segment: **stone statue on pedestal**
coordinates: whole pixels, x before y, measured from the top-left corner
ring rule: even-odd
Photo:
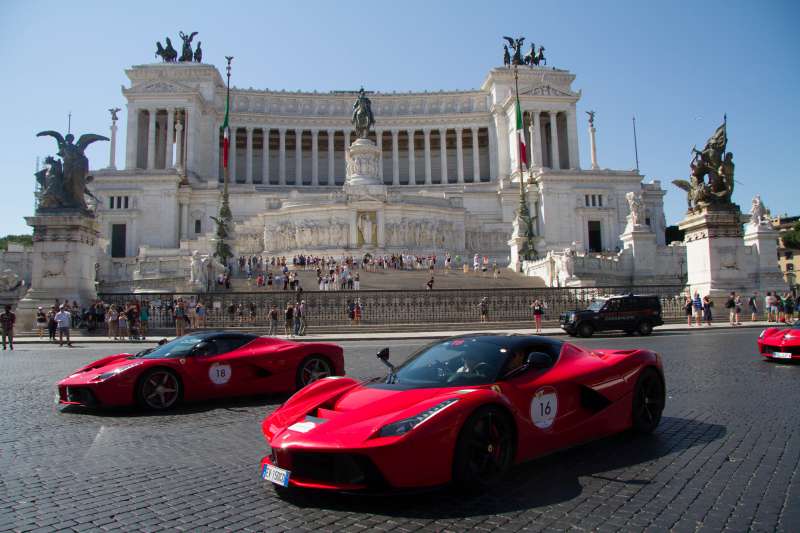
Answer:
[[[511,59],[511,65],[521,65],[525,63],[522,56],[522,46],[525,39],[524,37],[520,37],[516,39],[511,37],[505,36],[503,37],[507,42],[508,40],[509,46],[515,51]]]
[[[179,34],[183,42],[182,51],[181,55],[179,59],[180,62],[191,62],[193,59],[193,54],[191,46],[192,39],[199,33],[197,32],[192,32],[189,36],[180,31]]]
[[[371,101],[366,95],[363,86],[359,92],[358,98],[353,105],[353,110],[351,122],[353,125],[358,139],[367,139],[370,129],[375,123],[371,108]]]
[[[756,195],[752,201],[751,206],[750,215],[751,217],[750,224],[757,226],[762,225],[768,225],[770,222],[769,211],[762,202],[760,195]]]
[[[638,226],[644,225],[646,220],[645,207],[644,203],[642,199],[642,195],[632,191],[627,193],[625,197],[628,203],[630,213],[627,218],[628,222],[628,229],[632,229]]]
[[[38,133],[37,136],[51,136],[56,139],[59,149],[57,153],[62,159],[61,163],[50,156],[45,161],[50,165],[45,174],[37,173],[36,177],[43,186],[37,210],[54,209],[87,210],[85,196],[88,192],[86,184],[92,180],[89,174],[89,162],[84,153],[89,144],[99,140],[109,141],[107,137],[94,134],[84,134],[73,144],[74,136],[68,133],[64,138],[59,132],[49,130]]]

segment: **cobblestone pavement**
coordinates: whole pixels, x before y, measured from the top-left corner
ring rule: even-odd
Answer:
[[[419,495],[356,497],[316,494],[290,503],[278,499],[271,487],[259,479],[258,460],[267,452],[258,423],[285,398],[273,397],[191,405],[167,415],[150,415],[131,410],[100,412],[55,409],[54,383],[80,365],[117,348],[94,344],[70,349],[21,344],[15,352],[0,352],[0,530],[156,531],[165,530],[205,531],[214,530],[259,531],[306,530],[351,531],[461,531],[469,529],[492,531],[544,530],[653,531],[800,531],[800,366],[765,363],[754,355],[757,329],[722,331],[666,332],[650,337],[600,337],[578,343],[597,348],[648,347],[663,354],[669,395],[664,418],[657,432],[650,437],[614,436],[518,466],[503,486],[489,494],[467,498],[445,490]],[[383,345],[376,342],[344,343],[348,372],[359,378],[385,372],[373,354]],[[393,360],[398,361],[420,345],[420,341],[391,341]]]

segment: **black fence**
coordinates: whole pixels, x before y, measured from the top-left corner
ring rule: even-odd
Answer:
[[[137,301],[141,305],[147,305],[150,313],[149,328],[174,327],[173,309],[180,298],[193,315],[194,306],[199,302],[205,307],[205,316],[197,326],[210,328],[256,326],[269,326],[268,314],[273,304],[278,308],[281,326],[287,304],[304,300],[306,305],[306,321],[309,327],[321,326],[326,327],[350,324],[352,303],[360,305],[360,323],[370,325],[413,325],[480,322],[480,303],[485,296],[489,322],[532,321],[531,303],[538,298],[546,305],[544,321],[555,321],[563,311],[583,308],[596,298],[609,295],[630,293],[656,295],[660,299],[665,321],[684,319],[682,286],[647,286],[643,287],[540,288],[477,289],[411,290],[311,291],[301,293],[277,290],[266,290],[255,292],[163,293],[134,294],[130,293],[112,293],[98,295],[106,304],[124,305]]]

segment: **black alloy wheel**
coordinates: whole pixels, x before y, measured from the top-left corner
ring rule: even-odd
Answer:
[[[654,432],[660,421],[665,404],[665,388],[659,372],[652,368],[647,368],[642,371],[635,386],[632,410],[632,427],[636,432],[645,434]]]
[[[591,337],[594,332],[594,328],[591,324],[587,322],[582,322],[584,323],[579,324],[577,332],[579,336],[584,338]]]
[[[455,451],[453,469],[453,480],[462,489],[467,490],[484,489],[493,485],[502,479],[512,464],[514,455],[513,424],[508,415],[497,407],[488,406],[479,409],[467,419],[459,435]]]
[[[333,369],[332,365],[328,359],[319,355],[313,355],[303,360],[299,366],[297,371],[296,384],[298,390],[313,382],[326,377],[333,375]]]
[[[640,322],[637,329],[640,335],[645,336],[650,335],[652,332],[653,328],[650,322],[645,320],[645,321]]]
[[[137,388],[137,401],[144,407],[156,411],[161,411],[169,409],[178,403],[181,397],[182,389],[180,380],[174,372],[165,368],[157,368],[148,372],[139,380]]]

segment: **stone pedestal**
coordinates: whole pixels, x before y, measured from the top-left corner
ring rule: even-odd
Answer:
[[[629,223],[624,232],[620,237],[623,243],[623,249],[631,252],[633,265],[632,280],[634,284],[646,284],[651,282],[657,271],[656,259],[657,255],[657,242],[655,233],[652,232],[649,227],[641,225],[633,225]]]
[[[730,291],[744,292],[752,290],[752,284],[748,274],[748,255],[744,245],[741,218],[739,207],[733,204],[729,206],[712,206],[687,214],[686,218],[679,223],[679,228],[685,232],[684,240],[687,254],[687,287],[693,295],[696,290],[702,296],[708,294],[715,298],[725,298]],[[774,254],[771,260],[775,261]]]
[[[379,172],[381,161],[381,151],[370,139],[360,138],[351,144],[347,158],[346,178],[343,191],[350,196],[386,197],[387,189],[379,177]]]
[[[97,221],[91,215],[70,211],[66,212],[41,213],[31,217],[26,217],[27,224],[33,227],[33,241],[31,287],[20,301],[16,311],[20,332],[33,329],[37,307],[49,308],[56,299],[63,301],[76,301],[82,306],[86,306],[97,297],[95,284],[96,242],[99,234]]]
[[[778,254],[777,250],[778,244],[779,232],[775,230],[767,223],[757,224],[749,223],[745,225],[744,244],[752,249],[756,257],[754,263],[754,270],[756,285],[762,292],[787,289],[787,285],[780,270],[777,260]]]

